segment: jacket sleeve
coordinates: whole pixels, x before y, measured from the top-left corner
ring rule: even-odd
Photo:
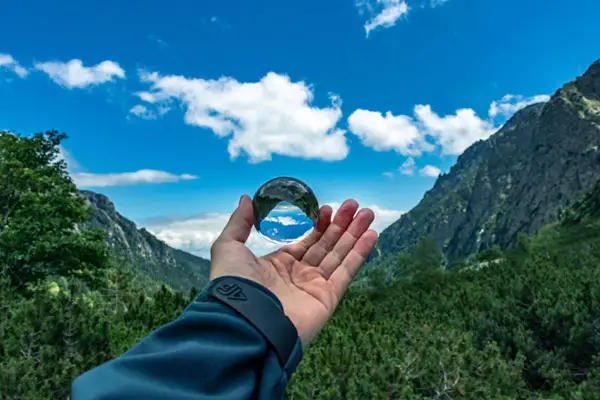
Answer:
[[[179,318],[153,332],[123,355],[83,374],[75,380],[72,386],[71,400],[145,399],[195,399],[227,400],[244,399],[277,399],[282,398],[289,379],[302,356],[302,345],[296,332],[295,345],[288,360],[280,361],[274,349],[263,335],[244,317],[232,308],[209,295],[210,283]],[[279,301],[271,292],[256,283],[244,280],[260,290],[261,295],[268,296],[275,301],[283,316],[283,310]]]

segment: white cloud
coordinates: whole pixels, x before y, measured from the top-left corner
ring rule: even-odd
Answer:
[[[9,70],[13,72],[19,76],[19,77],[23,78],[28,75],[28,70],[19,64],[12,56],[8,54],[0,53],[0,68],[4,68]]]
[[[302,82],[292,82],[289,77],[270,72],[258,82],[248,83],[241,83],[232,78],[224,77],[217,80],[194,79],[181,76],[161,76],[157,73],[148,73],[141,70],[140,75],[142,81],[152,84],[150,91],[136,94],[142,99],[151,99],[164,106],[170,101],[179,101],[186,107],[185,120],[187,124],[210,129],[219,137],[230,137],[228,149],[231,158],[235,159],[243,153],[247,154],[251,162],[258,162],[270,160],[273,154],[310,159],[320,159],[329,161],[345,159],[349,150],[346,142],[345,131],[337,128],[337,124],[342,115],[341,102],[338,96],[330,95],[330,107],[320,108],[311,105],[314,95],[312,87]]]
[[[74,171],[80,169],[81,167],[77,160],[74,158],[70,151],[69,151],[61,145],[59,147],[59,152],[56,161],[65,161],[67,165],[67,169],[70,171]]]
[[[140,224],[171,246],[206,258],[210,258],[210,248],[228,221],[230,214],[224,213],[209,213],[203,215],[187,218],[173,219],[165,221],[151,222]],[[375,220],[371,228],[380,232],[400,217],[405,212],[385,209],[375,206],[369,206],[375,212]],[[276,250],[279,246],[261,237],[253,227],[247,245],[256,255],[260,256]],[[340,206],[340,202],[327,203],[336,211]]]
[[[350,131],[359,137],[364,145],[372,148],[377,151],[386,151],[393,150],[403,155],[409,155],[416,156],[421,155],[423,151],[429,151],[433,150],[433,146],[426,142],[425,138],[411,118],[403,115],[395,116],[389,111],[383,116],[380,112],[358,109],[352,113],[348,119],[348,126]]]
[[[526,98],[520,95],[506,94],[501,100],[492,102],[489,111],[489,115],[492,119],[498,116],[508,118],[521,109],[532,104],[550,101],[550,95],[538,95]]]
[[[268,217],[264,219],[265,221],[274,222],[278,223],[285,226],[298,225],[304,224],[305,222],[298,221],[293,218],[289,216],[279,216],[277,217]]]
[[[35,68],[46,73],[54,82],[67,88],[84,88],[93,85],[97,85],[119,79],[125,79],[125,71],[116,63],[110,60],[106,60],[94,66],[88,67],[83,66],[82,60],[77,59],[72,59],[66,63],[60,62],[52,62],[36,63]]]
[[[487,138],[496,130],[491,122],[479,118],[472,109],[460,109],[455,114],[442,117],[432,111],[429,105],[417,105],[414,110],[415,118],[403,115],[394,116],[388,111],[385,116],[378,112],[359,109],[353,112],[348,119],[349,130],[361,139],[363,145],[370,147],[377,151],[385,151],[394,150],[402,155],[417,156],[435,149],[434,145],[428,141],[428,137],[432,138],[441,147],[444,154],[460,154],[470,145],[478,140]],[[407,174],[411,169],[406,169]]]
[[[129,111],[129,113],[134,115],[140,118],[148,120],[152,120],[157,118],[157,116],[153,111],[149,110],[146,106],[137,104],[139,105],[137,105],[133,106]]]
[[[424,167],[419,171],[421,176],[430,177],[437,177],[440,175],[441,171],[440,169],[434,166],[430,165],[427,165]]]
[[[375,3],[367,1],[358,1],[357,5],[362,12],[365,6],[373,17],[365,23],[364,28],[366,32],[366,36],[368,37],[371,31],[380,28],[386,28],[394,26],[398,20],[409,12],[409,8],[405,0],[377,0]],[[376,14],[372,11],[378,9]]]
[[[397,170],[400,174],[405,175],[411,176],[414,175],[415,168],[416,164],[414,159],[412,157],[408,157],[404,162]],[[395,178],[395,173],[393,172],[383,172],[383,175],[391,179]]]
[[[159,223],[153,223],[147,224],[146,228],[162,240],[171,246],[197,255],[206,258],[210,258],[210,248],[221,232],[229,219],[230,214],[222,213],[209,213],[200,216],[185,218]],[[253,227],[247,245],[256,255],[261,256],[277,249],[279,246],[261,237]]]
[[[502,100],[493,102],[489,109],[489,115],[487,119],[480,118],[472,108],[459,109],[453,114],[441,116],[433,111],[430,105],[417,105],[414,109],[414,117],[402,115],[394,116],[388,111],[384,117],[378,112],[358,109],[352,113],[348,119],[348,126],[350,131],[361,139],[363,145],[370,147],[378,151],[385,151],[394,150],[402,155],[418,156],[425,152],[429,152],[439,147],[444,155],[458,155],[476,141],[486,139],[501,128],[502,124],[495,123],[494,118],[500,116],[503,122],[511,117],[515,112],[528,105],[535,103],[548,101],[551,97],[547,95],[538,95],[526,98],[522,96],[506,95]]]
[[[431,0],[431,2],[430,3],[432,8],[443,5],[445,3],[450,0]]]
[[[405,161],[399,168],[398,170],[401,174],[410,176],[414,175],[415,165],[415,161],[412,157],[408,157]]]
[[[157,102],[157,100],[153,94],[148,92],[137,92],[133,94],[142,100],[142,101],[153,104]]]
[[[375,215],[375,219],[371,227],[371,228],[380,233],[386,228],[394,222],[399,219],[401,215],[405,213],[405,211],[402,211],[386,209],[381,208],[375,205],[367,206],[372,209]]]
[[[140,170],[135,172],[119,173],[112,173],[102,174],[78,172],[70,174],[76,185],[80,187],[96,187],[119,186],[142,184],[152,184],[176,182],[184,180],[194,180],[199,178],[193,175],[187,174],[178,175],[156,170]]]
[[[478,117],[474,110],[470,109],[458,109],[454,115],[449,115],[442,117],[432,111],[430,105],[417,105],[415,108],[415,114],[419,122],[424,133],[435,138],[438,144],[441,146],[443,154],[458,155],[462,153],[465,149],[478,140],[485,139],[494,133],[497,129],[491,122],[482,119]]]

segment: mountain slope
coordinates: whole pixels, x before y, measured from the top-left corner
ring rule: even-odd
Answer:
[[[187,293],[193,287],[200,288],[204,286],[208,279],[210,268],[210,261],[170,247],[143,228],[139,230],[134,222],[124,217],[117,212],[113,204],[106,196],[89,191],[79,191],[80,195],[86,199],[92,208],[94,215],[92,226],[100,228],[106,232],[107,241],[119,254],[132,263],[135,268],[157,281],[161,281],[176,289]]]
[[[532,238],[520,235],[515,246],[505,251],[498,250],[495,258],[484,261],[481,253],[460,268],[448,270],[441,267],[439,258],[425,251],[413,251],[401,256],[406,259],[400,264],[390,256],[388,266],[379,258],[381,274],[371,275],[367,286],[348,292],[333,317],[313,343],[290,383],[287,398],[377,399],[569,399],[600,400],[600,338],[598,334],[600,307],[600,182],[566,211],[563,220],[545,226]],[[409,277],[385,279],[385,273],[407,265],[419,266]]]
[[[596,182],[600,175],[600,59],[581,77],[558,90],[548,103],[531,105],[514,115],[505,126],[487,140],[475,143],[462,154],[448,174],[440,176],[433,187],[416,207],[382,232],[378,246],[383,253],[404,250],[413,245],[420,236],[429,235],[441,246],[450,261],[486,248],[495,243],[505,246],[514,242],[519,232],[532,234],[554,219]]]

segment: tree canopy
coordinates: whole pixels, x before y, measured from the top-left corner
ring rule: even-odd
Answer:
[[[77,230],[77,224],[87,221],[91,216],[83,200],[76,196],[76,188],[66,170],[66,162],[60,158],[60,144],[67,136],[55,130],[26,137],[0,131],[0,271],[18,287],[23,288],[28,284],[37,282],[49,275],[72,276],[91,279],[94,271],[106,265],[108,253],[101,232],[93,230]]]

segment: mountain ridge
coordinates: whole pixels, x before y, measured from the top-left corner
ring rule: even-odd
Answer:
[[[207,283],[210,270],[210,261],[171,247],[156,237],[144,228],[138,228],[136,224],[119,213],[114,204],[107,196],[89,190],[80,190],[79,195],[86,199],[93,212],[93,217],[90,226],[102,229],[106,234],[106,240],[116,253],[132,264],[133,268],[155,280],[165,283],[175,289],[186,293],[190,291],[192,287],[201,288]]]
[[[515,242],[518,233],[534,234],[544,225],[552,221],[597,181],[600,175],[600,59],[590,66],[584,75],[558,89],[548,102],[531,105],[517,112],[507,123],[488,139],[476,142],[463,153],[448,173],[440,176],[418,205],[382,232],[379,243],[381,253],[392,253],[409,249],[421,236],[430,235],[443,249],[448,261],[471,254],[496,244],[507,246]]]

